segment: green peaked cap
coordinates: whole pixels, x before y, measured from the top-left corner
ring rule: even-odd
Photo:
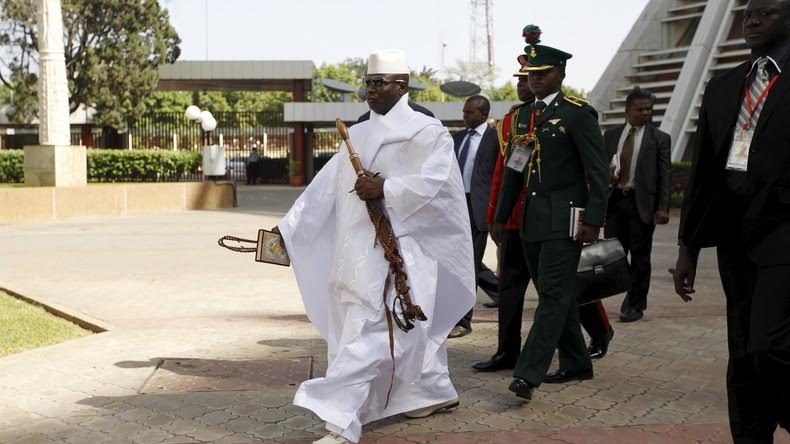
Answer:
[[[544,45],[540,45],[542,32],[538,26],[531,24],[524,27],[522,35],[528,45],[524,48],[526,59],[526,63],[519,72],[524,72],[548,70],[556,66],[565,66],[567,59],[571,58],[572,54]]]

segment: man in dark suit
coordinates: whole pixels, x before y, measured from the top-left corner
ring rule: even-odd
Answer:
[[[697,128],[691,174],[684,200],[679,229],[679,251],[674,277],[676,292],[686,301],[691,301],[699,249],[716,246],[720,275],[727,302],[729,361],[727,376],[730,428],[735,443],[772,443],[777,424],[790,431],[790,147],[790,76],[784,73],[790,69],[790,0],[749,0],[743,15],[743,33],[751,54],[750,60],[710,80],[705,90]]]
[[[652,125],[653,97],[648,91],[637,88],[628,94],[625,107],[626,123],[606,131],[604,137],[610,159],[610,181],[612,188],[608,203],[604,237],[616,237],[630,256],[631,287],[622,303],[620,321],[631,322],[641,319],[646,308],[651,276],[651,256],[654,230],[657,224],[666,224],[669,220],[669,211],[671,180],[671,147],[670,136]],[[613,333],[601,301],[580,306],[580,321],[590,336],[591,342],[588,350],[592,358],[602,358],[607,352]]]
[[[472,364],[475,371],[490,372],[514,368],[522,347],[521,334],[524,299],[530,276],[523,250],[519,227],[522,218],[524,195],[522,190],[510,218],[506,223],[502,234],[491,230],[492,240],[499,246],[498,313],[498,341],[496,351],[490,359]],[[493,224],[496,207],[505,166],[505,160],[510,154],[513,148],[512,141],[527,132],[527,128],[519,128],[518,124],[520,113],[529,113],[534,97],[528,86],[527,76],[528,72],[522,69],[514,75],[518,77],[517,88],[518,97],[523,103],[516,106],[500,120],[497,130],[499,139],[500,151],[497,159],[489,197],[489,205],[487,217],[488,224]]]
[[[567,59],[572,55],[538,43],[541,31],[531,24],[523,30],[529,44],[525,49],[527,56],[528,85],[537,98],[528,111],[521,114],[517,124],[528,132],[513,141],[514,147],[506,166],[492,230],[502,231],[522,190],[526,187],[524,210],[520,231],[529,271],[538,292],[538,302],[533,324],[514,370],[514,379],[508,388],[518,396],[530,400],[534,389],[542,383],[562,383],[572,380],[593,379],[593,369],[580,326],[573,288],[583,242],[596,240],[604,223],[607,202],[608,160],[595,110],[581,99],[565,96],[561,91]],[[573,207],[584,208],[583,220],[573,227],[570,222]],[[547,375],[555,350],[559,350],[560,369]]]
[[[491,182],[499,149],[496,131],[487,124],[490,107],[490,103],[487,98],[477,95],[466,99],[463,110],[463,118],[466,129],[453,134],[456,155],[461,172],[465,189],[471,225],[476,278],[479,278],[488,235],[488,225],[486,219]],[[463,336],[471,332],[471,320],[473,311],[471,309],[451,331],[448,337],[453,338]]]

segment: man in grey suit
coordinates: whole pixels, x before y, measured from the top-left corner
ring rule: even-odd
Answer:
[[[490,127],[487,122],[491,104],[488,99],[479,95],[467,98],[463,110],[463,118],[466,129],[453,135],[456,154],[463,179],[471,225],[476,278],[480,277],[483,267],[482,260],[487,242],[488,226],[486,219],[491,183],[499,148],[496,130]],[[473,311],[471,309],[451,331],[448,338],[461,337],[471,332],[471,320]]]
[[[604,137],[611,161],[610,170],[611,191],[605,228],[605,237],[616,237],[630,255],[630,270],[632,286],[622,304],[620,322],[632,322],[641,319],[647,306],[647,297],[650,283],[652,242],[656,224],[666,224],[669,220],[671,168],[670,136],[652,125],[653,97],[648,91],[636,88],[626,98],[626,123],[605,132]],[[591,338],[590,353],[594,358],[604,356],[613,332],[601,306],[601,302],[580,306],[580,319]]]

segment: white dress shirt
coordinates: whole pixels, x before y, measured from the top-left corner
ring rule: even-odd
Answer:
[[[466,155],[466,161],[462,174],[465,192],[470,194],[471,190],[471,184],[474,167],[476,156],[482,137],[488,126],[487,121],[485,121],[476,127],[462,139],[461,144],[459,147],[459,156],[461,150],[466,142],[467,138],[471,137],[470,143]]]
[[[634,144],[629,171],[629,176],[624,187],[626,189],[634,188],[634,181],[637,162],[645,129],[645,125],[638,127],[634,127],[629,123],[627,121],[618,143],[618,147],[616,155],[612,158],[611,166],[615,168],[615,175],[619,177],[621,167],[620,160],[624,143],[631,128],[635,128],[634,137]]]
[[[559,91],[556,92],[551,94],[547,96],[542,99],[536,99],[536,103],[538,101],[545,103],[548,107],[552,103],[559,93]]]

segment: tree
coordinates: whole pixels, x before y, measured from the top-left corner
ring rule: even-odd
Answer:
[[[518,101],[518,95],[515,87],[512,82],[505,82],[502,86],[498,87],[493,87],[487,92],[488,98],[492,101]]]
[[[174,62],[180,54],[180,39],[169,21],[168,12],[160,8],[158,0],[62,0],[66,68],[70,97],[70,111],[75,111],[81,103],[96,108],[94,123],[116,129],[123,128],[127,120],[138,118],[145,110],[145,98],[157,86],[159,65]],[[4,54],[0,66],[0,82],[13,91],[11,120],[20,123],[28,123],[37,113],[38,60],[36,10],[34,0],[0,0],[0,53]]]
[[[587,93],[585,90],[576,88],[572,86],[564,85],[563,84],[561,88],[563,93],[567,96],[567,95],[574,96],[585,99],[587,95]]]
[[[347,83],[353,86],[362,88],[362,80],[366,71],[366,61],[361,58],[348,58],[338,64],[323,64],[316,70],[313,91],[313,101],[318,102],[333,102],[342,101],[341,93],[327,88],[317,80],[324,78],[336,80]],[[361,99],[356,92],[352,93],[352,100],[358,101]]]

